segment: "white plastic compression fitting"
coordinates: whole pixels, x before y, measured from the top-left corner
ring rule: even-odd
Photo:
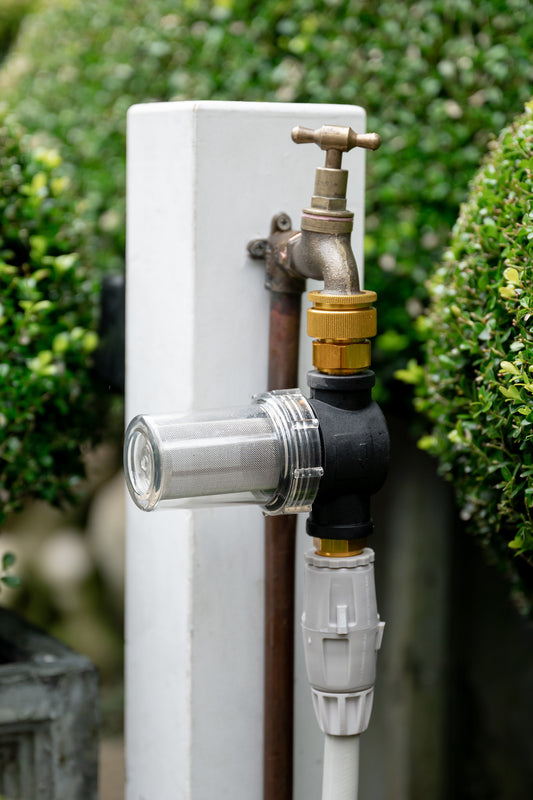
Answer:
[[[323,732],[335,736],[350,736],[362,733],[368,726],[373,700],[373,688],[375,680],[377,653],[380,647],[385,623],[381,622],[377,610],[374,576],[374,551],[366,547],[359,555],[340,558],[322,556],[313,551],[305,553],[305,566],[302,626],[307,673],[318,723]]]

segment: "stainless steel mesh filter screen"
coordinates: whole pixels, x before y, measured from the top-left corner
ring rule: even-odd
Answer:
[[[322,472],[318,426],[310,406],[298,390],[260,394],[250,406],[197,413],[186,417],[175,414],[156,416],[137,416],[130,424],[126,433],[125,454],[126,478],[131,495],[139,507],[149,511],[162,504],[184,506],[244,502],[261,504],[270,514],[308,509],[310,494],[315,495]]]

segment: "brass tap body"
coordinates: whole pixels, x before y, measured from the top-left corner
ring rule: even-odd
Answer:
[[[356,134],[350,127],[324,126],[316,130],[297,127],[292,130],[292,139],[297,143],[315,143],[326,152],[326,164],[316,170],[315,185],[310,207],[302,209],[301,232],[292,237],[287,244],[287,260],[290,269],[310,277],[323,277],[325,289],[308,293],[313,304],[308,313],[308,335],[313,338],[313,364],[318,371],[334,375],[347,375],[369,368],[371,361],[370,338],[376,335],[376,311],[372,304],[378,297],[375,293],[360,289],[356,262],[349,239],[353,228],[353,213],[346,208],[347,171],[341,168],[342,153],[358,146],[373,150],[380,146],[381,139],[376,133]]]

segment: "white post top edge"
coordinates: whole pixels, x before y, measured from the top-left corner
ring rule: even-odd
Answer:
[[[198,101],[176,101],[135,104],[128,111],[128,115],[161,113],[166,114],[178,111],[198,113],[206,111],[233,112],[251,114],[255,117],[264,114],[272,117],[273,113],[284,115],[305,114],[305,116],[327,113],[328,119],[328,124],[334,124],[331,120],[331,114],[339,114],[339,124],[341,124],[343,115],[349,114],[352,119],[354,114],[360,114],[362,124],[366,123],[366,110],[360,106],[345,104],[313,104],[262,102],[202,100]]]

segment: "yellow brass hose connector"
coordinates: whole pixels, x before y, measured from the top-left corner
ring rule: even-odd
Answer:
[[[308,311],[308,321],[307,332],[313,339],[313,363],[316,369],[327,374],[351,374],[368,368],[371,363],[371,348],[369,339],[375,336],[377,331],[377,313],[372,304],[378,298],[375,292],[362,290],[359,294],[347,295],[335,295],[317,291],[310,292],[308,296],[313,305]]]
[[[324,539],[314,538],[313,541],[316,553],[322,556],[338,558],[350,557],[362,553],[366,545],[366,539],[338,540]]]

